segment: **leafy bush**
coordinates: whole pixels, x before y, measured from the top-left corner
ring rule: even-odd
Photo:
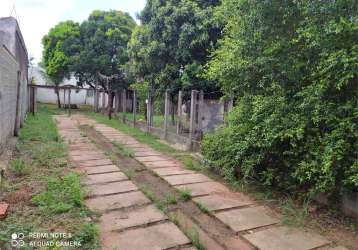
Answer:
[[[35,195],[32,199],[33,203],[37,205],[47,213],[50,214],[60,214],[68,211],[76,207],[83,207],[84,198],[84,194],[81,189],[80,178],[76,173],[70,173],[61,178],[50,178],[47,186],[47,190],[42,193]]]
[[[220,48],[214,52],[212,60],[207,66],[207,77],[218,81],[226,95],[237,96],[236,106],[229,115],[224,126],[218,129],[216,133],[205,137],[203,143],[203,154],[213,167],[222,173],[227,179],[240,178],[257,181],[269,186],[275,186],[287,191],[302,191],[308,195],[323,192],[330,194],[345,192],[353,192],[358,190],[357,136],[358,112],[356,91],[358,84],[358,46],[356,42],[358,38],[358,7],[356,1],[350,0],[330,1],[273,1],[225,0],[217,12],[218,17],[226,20],[226,34],[220,43]]]

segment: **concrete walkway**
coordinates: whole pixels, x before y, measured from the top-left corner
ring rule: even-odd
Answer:
[[[78,114],[75,118],[80,124],[91,125],[107,139],[113,142],[119,142],[134,152],[134,158],[163,179],[176,189],[186,190],[190,190],[193,201],[201,206],[203,206],[210,210],[211,214],[255,247],[264,250],[298,250],[321,249],[345,249],[345,248],[337,246],[320,235],[282,225],[280,218],[275,213],[265,206],[261,206],[252,201],[250,198],[239,192],[232,192],[225,186],[218,182],[214,181],[202,174],[185,169],[184,165],[174,158],[154,150],[150,147],[137,141],[136,139],[106,125],[100,124],[89,118]],[[177,238],[179,243],[184,244],[187,243],[182,236]]]
[[[92,210],[101,214],[98,224],[99,226],[101,246],[104,250],[111,250],[115,249],[128,250],[132,250],[187,249],[185,250],[195,249],[191,244],[190,240],[178,229],[176,225],[169,221],[166,215],[156,208],[136,186],[120,171],[118,167],[112,164],[111,160],[85,137],[81,135],[80,131],[77,127],[76,121],[66,116],[55,116],[60,134],[68,145],[69,149],[70,160],[76,171],[85,174],[83,184],[88,192],[86,200],[87,206]]]

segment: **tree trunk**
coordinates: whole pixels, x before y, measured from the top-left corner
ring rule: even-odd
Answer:
[[[110,91],[109,90],[108,99],[109,97],[108,102],[108,116],[110,120],[112,119],[113,107],[114,92]]]
[[[57,96],[57,100],[58,108],[61,109],[61,103],[60,98],[59,87],[57,84],[55,87],[55,92]]]

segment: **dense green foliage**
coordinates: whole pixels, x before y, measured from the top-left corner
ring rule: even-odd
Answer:
[[[209,79],[218,81],[225,94],[235,96],[237,105],[227,118],[226,124],[219,129],[215,134],[206,136],[203,142],[203,153],[213,167],[222,173],[228,179],[238,178],[259,181],[265,185],[275,186],[288,191],[302,191],[310,195],[322,192],[333,194],[358,190],[357,135],[358,114],[357,99],[358,75],[358,2],[353,0],[299,1],[224,0],[222,6],[216,11],[216,17],[226,21],[225,34],[207,67],[206,75]]]
[[[215,48],[216,42],[221,35],[220,23],[213,18],[214,7],[221,2],[217,0],[205,1],[188,0],[184,1],[178,1],[170,0],[166,1],[156,0],[148,0],[144,10],[138,15],[143,25],[134,32],[130,43],[131,63],[131,71],[137,80],[145,80],[160,90],[170,89],[174,94],[180,89],[188,90],[193,89],[217,90],[217,88],[213,81],[205,79],[201,76],[203,66],[208,60],[209,50]]]
[[[124,75],[125,70],[124,66],[129,59],[127,49],[127,45],[136,24],[132,17],[127,13],[119,11],[102,11],[96,10],[91,13],[88,19],[81,23],[80,28],[81,40],[79,46],[79,51],[74,56],[72,70],[77,78],[80,85],[88,84],[93,87],[97,81],[106,89],[108,88],[103,80],[97,73],[112,77],[110,84],[112,89],[127,87],[128,84]]]
[[[129,84],[125,75],[125,65],[129,59],[127,49],[127,45],[136,24],[132,17],[127,13],[112,10],[108,11],[103,11],[95,10],[90,14],[89,18],[80,24],[75,23],[71,21],[62,22],[55,26],[43,39],[44,48],[43,57],[43,64],[46,68],[46,72],[57,84],[61,82],[64,77],[68,77],[72,74],[75,75],[80,86],[87,85],[94,87],[96,83],[105,89],[109,88],[114,89],[124,88]],[[104,76],[109,78],[108,84]]]
[[[70,76],[70,67],[72,63],[70,55],[71,56],[76,48],[72,48],[78,46],[78,44],[80,33],[78,24],[71,21],[67,21],[65,22],[61,22],[51,29],[47,35],[45,35],[42,41],[44,47],[43,54],[43,65],[45,66],[47,75],[50,77],[55,84],[59,84],[64,78]]]

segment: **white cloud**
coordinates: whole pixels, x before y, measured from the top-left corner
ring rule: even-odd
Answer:
[[[81,21],[86,18],[93,9],[101,9],[105,10],[112,9],[121,9],[130,12],[132,15],[136,12],[140,11],[145,5],[145,0],[127,0],[123,1],[119,0],[59,0],[0,0],[0,17],[4,17],[9,16],[14,5],[16,6],[16,11],[11,14],[18,19],[19,25],[25,41],[29,55],[35,57],[35,62],[39,62],[41,60],[42,52],[41,38],[47,33],[51,27],[55,26],[58,22],[69,19],[77,21]]]
[[[41,39],[48,31],[52,27],[57,23],[64,12],[74,4],[74,0],[63,0],[59,1],[53,0],[1,0],[0,17],[9,16],[15,3],[16,12],[12,11],[12,16],[18,19],[21,31],[25,41],[29,55],[35,57],[35,61],[37,62],[41,61],[42,49]]]

